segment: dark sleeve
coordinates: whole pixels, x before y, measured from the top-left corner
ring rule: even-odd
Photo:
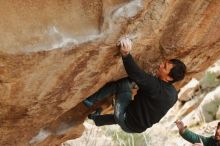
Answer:
[[[200,139],[201,139],[204,145],[205,146],[208,144],[209,138],[202,136],[192,132],[193,131],[191,131],[187,129],[180,135],[184,138],[184,139],[194,144],[195,143],[200,143]]]
[[[159,82],[158,78],[157,78],[141,69],[140,68],[135,62],[130,54],[129,53],[126,57],[122,57],[123,63],[126,71],[130,79],[131,78],[139,87],[140,88],[144,88],[150,90],[156,89],[158,87],[159,83]]]

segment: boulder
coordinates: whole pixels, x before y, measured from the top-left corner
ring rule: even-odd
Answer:
[[[176,85],[177,89],[193,77],[199,77],[207,67],[220,58],[219,42],[220,34],[220,1],[212,1],[202,0],[198,1],[172,0],[132,0],[94,0],[91,2],[84,0],[49,0],[45,1],[41,0],[32,1],[28,0],[8,0],[0,2],[0,12],[1,16],[0,29],[0,101],[0,145],[12,146],[47,145],[58,145],[66,140],[79,137],[83,131],[82,123],[87,115],[93,110],[91,109],[86,109],[80,102],[95,92],[105,84],[110,81],[116,80],[126,76],[121,60],[118,49],[115,44],[120,37],[126,35],[132,39],[134,44],[132,54],[137,62],[143,70],[154,72],[163,59],[178,58],[185,62],[188,68],[187,76],[184,81]]]

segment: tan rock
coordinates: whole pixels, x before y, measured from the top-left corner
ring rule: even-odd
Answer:
[[[89,112],[78,105],[82,100],[96,91],[106,83],[126,76],[115,44],[118,38],[126,34],[133,38],[134,46],[132,53],[137,62],[143,68],[154,72],[161,60],[177,57],[183,60],[188,65],[188,75],[184,81],[176,86],[180,87],[193,76],[198,76],[211,64],[219,58],[220,54],[219,45],[220,27],[220,1],[215,0],[211,1],[202,0],[198,1],[172,0],[167,1],[161,0],[141,0],[127,1],[129,0],[101,1],[95,0],[91,2],[83,0],[64,1],[54,0],[45,1],[41,0],[32,1],[28,0],[9,0],[0,2],[0,12],[1,16],[0,29],[0,90],[1,109],[0,116],[0,145],[15,146],[26,146],[33,142],[36,145],[56,145],[68,139],[79,137],[83,129],[81,123]],[[45,139],[35,140],[39,134],[45,136]]]

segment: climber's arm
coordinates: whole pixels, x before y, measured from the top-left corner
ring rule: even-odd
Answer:
[[[135,62],[133,58],[130,53],[130,52],[132,48],[132,44],[130,40],[126,38],[121,40],[120,52],[121,52],[123,63],[126,71],[129,77],[130,78],[137,83],[137,85],[141,88],[143,88],[149,90],[153,90],[158,87],[159,84],[158,79],[149,73],[147,73],[138,66]]]

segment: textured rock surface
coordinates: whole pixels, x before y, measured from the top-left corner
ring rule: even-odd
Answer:
[[[118,79],[126,75],[123,69],[119,55],[115,43],[119,37],[126,34],[133,38],[134,44],[134,50],[131,52],[137,61],[145,70],[148,66],[149,71],[154,71],[160,61],[168,58],[177,57],[183,60],[188,66],[188,75],[185,82],[193,76],[197,76],[201,73],[211,64],[215,61],[220,58],[219,42],[220,36],[220,1],[216,0],[199,0],[193,1],[177,0],[135,0],[131,1],[127,0],[95,0],[91,2],[83,0],[64,1],[56,0],[49,0],[46,2],[42,0],[33,1],[27,0],[10,0],[6,1],[0,1],[0,12],[1,16],[0,29],[1,34],[0,39],[0,125],[0,145],[12,146],[41,145],[57,145],[68,139],[79,137],[83,129],[82,122],[86,116],[90,112],[79,103],[89,95],[93,93],[109,81]]]

